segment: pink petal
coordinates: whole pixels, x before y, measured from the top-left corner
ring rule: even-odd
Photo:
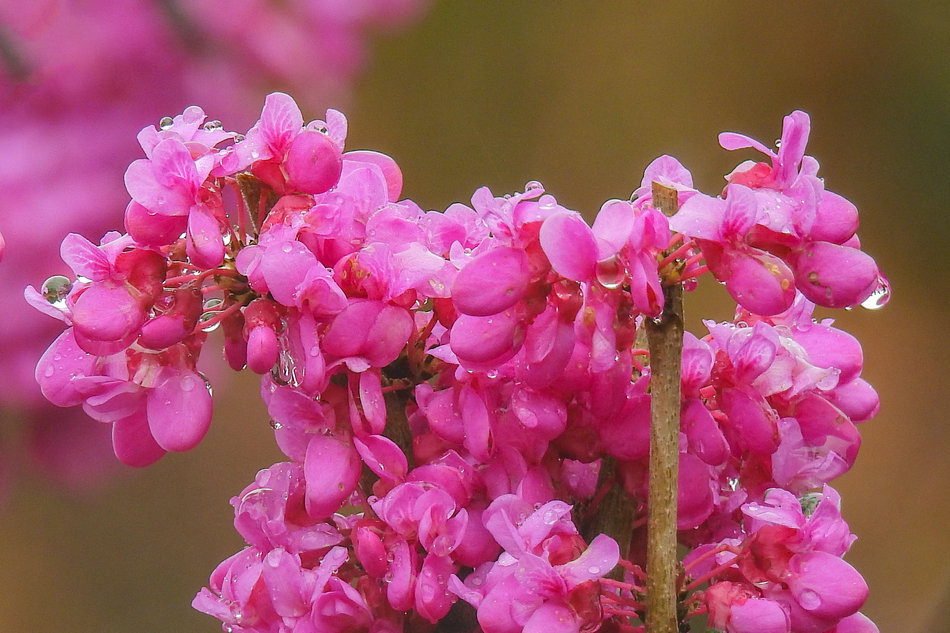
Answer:
[[[170,369],[163,372],[166,376],[147,396],[147,411],[149,428],[158,445],[168,451],[187,451],[195,447],[203,438],[210,426],[212,415],[212,400],[210,392],[203,378],[195,372],[187,369],[177,370]]]
[[[524,296],[530,279],[530,272],[527,258],[524,251],[506,247],[497,247],[476,257],[465,265],[459,272],[452,287],[452,296],[457,309],[463,314],[478,316],[488,316],[502,312],[512,306]]]
[[[112,428],[112,439],[113,447],[116,457],[124,464],[134,467],[144,467],[152,464],[162,457],[166,452],[154,439],[150,431],[145,410],[141,410],[129,416],[116,421]]]
[[[559,572],[569,586],[574,586],[588,580],[593,580],[601,578],[607,574],[616,566],[620,559],[620,547],[614,539],[604,534],[599,534],[593,538],[585,551],[576,559],[558,567]]]
[[[866,421],[876,415],[880,408],[880,400],[878,394],[871,385],[861,378],[857,378],[843,385],[839,384],[827,397],[829,401],[837,407],[855,423]]]
[[[73,306],[73,321],[77,333],[90,340],[103,342],[122,341],[130,336],[137,335],[145,320],[145,313],[139,303],[129,292],[125,285],[118,285],[113,283],[93,284],[80,294]]]
[[[720,230],[721,238],[740,242],[756,221],[758,210],[758,203],[752,190],[747,187],[736,184],[729,184],[726,189],[726,203]]]
[[[307,130],[297,135],[290,144],[284,164],[288,177],[288,187],[302,193],[315,194],[323,193],[338,183],[342,170],[342,157],[339,149],[333,141],[320,132]]]
[[[60,248],[60,253],[63,260],[73,270],[76,275],[85,277],[93,281],[103,281],[111,277],[111,265],[105,253],[98,247],[85,238],[75,233],[70,233],[64,238]]]
[[[414,326],[413,320],[409,312],[402,308],[386,304],[378,314],[367,334],[366,342],[362,354],[374,367],[384,367],[397,359],[407,343]]]
[[[791,256],[791,262],[799,289],[806,298],[819,305],[835,308],[849,307],[859,304],[870,296],[878,286],[878,267],[870,256],[860,250],[827,242],[812,242]]]
[[[598,246],[592,230],[576,212],[561,212],[548,217],[541,226],[539,237],[541,245],[555,271],[566,278],[578,281],[587,281],[593,277],[598,257]]]
[[[580,629],[580,623],[572,610],[565,603],[553,602],[546,602],[533,612],[524,625],[521,633],[577,633]]]
[[[592,231],[598,243],[598,259],[602,259],[619,252],[627,241],[633,229],[635,220],[633,208],[629,202],[618,200],[611,200],[604,203],[597,215],[592,226]]]
[[[259,326],[251,329],[247,342],[247,367],[257,374],[265,374],[271,371],[278,360],[279,346],[276,335],[271,327]]]
[[[813,225],[808,233],[808,239],[842,244],[854,236],[859,224],[857,208],[850,201],[839,195],[829,191],[823,191],[817,209],[817,214]]]
[[[682,530],[687,530],[700,526],[712,513],[714,508],[712,488],[710,486],[711,479],[710,468],[697,457],[689,453],[681,453],[679,459],[678,486],[677,529]]]
[[[856,613],[866,600],[868,593],[868,586],[859,573],[841,558],[825,552],[808,552],[794,555],[789,561],[787,583],[796,601],[803,609],[820,618],[837,619]]]
[[[281,548],[277,548],[268,552],[262,562],[262,577],[275,612],[281,617],[296,618],[305,615],[309,609],[309,601],[304,600],[303,595],[308,594],[307,580],[301,567],[299,558]]]
[[[137,243],[148,246],[161,246],[172,244],[186,231],[187,219],[184,215],[167,216],[151,212],[139,203],[131,201],[127,207],[124,217],[124,224],[127,231]]]
[[[276,92],[267,95],[258,126],[263,140],[271,150],[275,157],[281,157],[292,139],[298,134],[303,126],[303,118],[299,108],[291,96],[283,93]]]
[[[450,346],[461,362],[475,365],[486,364],[498,365],[510,359],[520,348],[524,338],[524,330],[519,321],[510,310],[500,314],[484,317],[465,315],[460,316],[453,325],[450,336]]]
[[[722,410],[728,415],[730,426],[736,434],[741,448],[760,455],[769,455],[773,453],[778,445],[778,433],[774,411],[763,401],[756,401],[748,395],[737,389],[726,389],[722,395]]]
[[[277,301],[283,305],[290,307],[295,305],[297,287],[307,278],[307,274],[310,269],[319,265],[315,256],[303,243],[295,240],[288,240],[269,245],[261,259],[259,270],[265,281],[270,292]]]
[[[663,155],[653,160],[645,169],[643,177],[640,184],[640,188],[647,188],[651,187],[654,181],[667,185],[681,185],[692,189],[693,183],[691,173],[676,159],[671,156]]]
[[[459,395],[459,405],[460,415],[465,429],[464,442],[465,447],[479,460],[487,460],[491,453],[491,434],[490,415],[483,399],[470,385],[463,386]]]
[[[83,401],[84,395],[77,387],[77,381],[86,376],[95,375],[98,358],[81,350],[73,336],[73,329],[69,328],[62,333],[43,354],[36,367],[35,377],[44,396],[52,403],[58,406],[65,407],[78,405]]]
[[[742,603],[737,603],[732,605],[728,630],[733,633],[790,633],[791,625],[788,615],[778,602],[766,599],[749,599]]]
[[[753,148],[769,156],[774,156],[773,151],[760,142],[745,135],[731,132],[724,132],[719,134],[718,138],[720,146],[727,150],[733,150],[749,148]]]
[[[354,490],[359,479],[362,463],[356,450],[352,444],[345,443],[333,435],[313,435],[308,444],[304,466],[306,482],[306,506],[308,514],[314,519],[323,519],[340,509],[343,503]]]
[[[795,277],[792,272],[782,260],[769,253],[757,250],[735,255],[729,262],[730,276],[725,280],[727,291],[740,305],[756,315],[772,315],[785,311],[791,306],[795,296]]]
[[[672,230],[690,237],[716,241],[720,240],[720,225],[725,212],[726,204],[724,200],[703,194],[696,194],[684,202],[677,213],[669,219],[669,225]]]
[[[354,437],[353,441],[360,456],[366,465],[382,479],[390,482],[397,483],[405,479],[408,469],[406,454],[391,440],[381,435],[370,435],[362,438]]]
[[[435,623],[447,614],[451,606],[455,601],[455,596],[449,593],[447,587],[447,580],[456,570],[451,558],[438,556],[431,553],[426,556],[415,585],[415,605],[417,613],[430,622]]]
[[[342,156],[344,160],[350,160],[374,164],[379,167],[385,179],[388,193],[388,201],[395,202],[399,200],[403,184],[403,177],[400,169],[394,159],[384,154],[378,152],[365,150],[348,152]]]
[[[220,224],[213,215],[198,208],[194,208],[188,216],[186,250],[188,256],[195,265],[205,269],[215,268],[222,263],[225,251]]]

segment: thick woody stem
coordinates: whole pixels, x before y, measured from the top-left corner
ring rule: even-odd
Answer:
[[[619,545],[621,558],[626,558],[630,549],[635,515],[635,508],[617,478],[616,461],[612,456],[604,456],[600,471],[598,489],[606,487],[607,491],[597,504],[594,513],[583,529],[583,535],[589,542],[598,534],[605,534],[613,538]],[[606,577],[622,581],[624,569],[618,565]]]
[[[647,538],[647,598],[646,633],[678,633],[677,596],[678,561],[677,556],[677,496],[679,450],[681,357],[684,328],[682,286],[677,283],[664,288],[664,310],[658,319],[646,319],[645,323],[650,353],[651,430]],[[653,205],[671,217],[678,209],[676,190],[653,183]]]

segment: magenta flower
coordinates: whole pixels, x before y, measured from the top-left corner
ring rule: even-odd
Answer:
[[[298,105],[285,93],[273,93],[247,136],[225,133],[197,107],[139,135],[146,156],[129,167],[128,235],[107,234],[98,246],[71,234],[61,250],[76,279],[54,278],[25,294],[30,303],[68,327],[38,363],[35,377],[47,399],[111,425],[114,452],[125,464],[142,465],[197,446],[209,428],[212,406],[210,388],[196,368],[210,331],[221,325],[228,363],[261,374],[261,389],[278,445],[289,461],[265,469],[233,501],[236,528],[249,546],[220,565],[193,604],[234,631],[344,632],[425,630],[473,617],[484,632],[631,630],[644,613],[643,509],[654,504],[648,492],[651,421],[663,365],[638,343],[676,284],[690,290],[708,268],[740,303],[732,323],[706,322],[708,336],[685,335],[682,352],[677,517],[680,544],[689,547],[681,591],[686,618],[706,611],[711,625],[726,632],[827,633],[838,627],[869,628],[857,613],[868,591],[863,579],[842,557],[853,540],[829,481],[851,468],[861,442],[855,423],[874,415],[878,397],[861,377],[861,345],[827,321],[815,322],[801,277],[832,289],[832,304],[856,289],[832,278],[857,244],[849,232],[845,202],[823,195],[813,161],[802,156],[808,122],[794,114],[773,164],[738,169],[721,199],[702,195],[678,161],[662,156],[648,167],[632,201],[607,201],[591,227],[532,181],[522,193],[497,198],[486,188],[440,215],[401,199],[402,175],[394,160],[373,152],[343,152],[348,126],[342,114],[327,110],[326,120],[305,124]],[[620,496],[633,517],[627,526],[602,528],[599,514]],[[654,197],[654,185],[675,189],[683,209],[670,220]],[[810,233],[824,200],[836,228]]]

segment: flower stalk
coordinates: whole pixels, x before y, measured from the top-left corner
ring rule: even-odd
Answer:
[[[677,497],[681,388],[681,360],[684,329],[682,285],[676,284],[664,286],[664,307],[659,319],[644,319],[650,353],[651,381],[651,418],[647,539],[647,600],[646,633],[675,633],[678,629],[677,604]],[[654,205],[670,218],[678,209],[677,190],[653,182]]]

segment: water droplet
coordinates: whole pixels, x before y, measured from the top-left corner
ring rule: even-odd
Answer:
[[[161,118],[159,122],[159,126],[162,130],[166,130],[170,128],[174,125],[174,120],[171,116],[166,116]]]
[[[211,332],[217,329],[220,325],[220,321],[216,320],[212,322],[212,320],[218,313],[214,311],[209,311],[201,314],[199,318],[199,323],[204,323],[211,322],[210,325],[205,326],[200,329],[204,332]]]
[[[312,347],[311,348],[309,352],[309,353],[311,357],[316,357],[320,356],[321,352],[320,347],[316,345]]]
[[[526,183],[524,188],[525,192],[540,190],[543,191],[543,186],[540,182],[535,180],[531,180]]]
[[[596,575],[600,573],[600,568],[597,566],[591,566],[587,569],[588,573],[592,575]]]
[[[279,422],[275,420],[272,419],[268,422],[272,429],[277,430],[281,430],[284,426]]]
[[[291,253],[293,250],[293,246],[290,242],[286,243],[282,246],[282,251],[286,253]]]
[[[797,601],[801,606],[803,608],[810,611],[816,609],[821,606],[821,598],[818,593],[809,589],[805,589],[797,597]]]
[[[50,365],[49,365],[44,372],[44,375],[48,378],[52,376],[55,372],[54,366]]]
[[[191,376],[187,375],[182,377],[180,381],[180,387],[182,391],[189,392],[193,390],[195,386],[195,378]]]
[[[606,288],[610,289],[614,289],[621,286],[626,277],[626,270],[619,258],[615,255],[607,259],[598,262],[596,268],[596,277],[598,282]]]
[[[542,522],[547,525],[553,525],[558,519],[557,513],[553,510],[549,509],[542,514]]]
[[[498,371],[493,369],[486,372],[486,376],[490,379],[494,379],[498,377],[499,374]]]
[[[219,298],[211,298],[204,301],[203,308],[206,310],[210,310],[219,306],[223,303],[223,299]]]
[[[207,121],[203,126],[203,129],[210,132],[218,130],[223,127],[221,121],[217,120]]]
[[[878,287],[872,292],[870,296],[860,304],[864,309],[875,310],[882,308],[889,302],[891,296],[889,284],[888,280],[881,274],[878,279]]]
[[[813,271],[808,273],[807,277],[809,281],[813,283],[817,283],[819,278],[817,272]]]
[[[258,151],[254,150],[250,153],[252,160],[257,160],[260,158],[260,154]]]
[[[57,307],[65,308],[65,299],[72,288],[72,283],[69,278],[61,275],[56,275],[47,279],[42,285],[41,292],[47,301],[51,304]]]

